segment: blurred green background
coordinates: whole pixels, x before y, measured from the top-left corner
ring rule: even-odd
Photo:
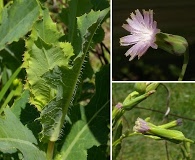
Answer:
[[[155,50],[150,48],[144,56],[138,61],[137,56],[133,61],[129,62],[129,57],[126,58],[125,53],[129,47],[120,46],[119,42],[119,38],[128,35],[128,32],[121,27],[123,23],[125,23],[131,12],[133,12],[137,9],[154,10],[154,18],[157,22],[157,26],[162,32],[179,35],[185,37],[189,43],[190,53],[190,60],[184,80],[195,80],[195,74],[194,70],[195,66],[194,60],[195,62],[195,0],[186,0],[188,1],[180,0],[146,0],[148,1],[142,0],[131,1],[127,0],[113,0],[112,4],[113,8],[112,27],[113,27],[112,36],[112,47],[113,51],[112,58],[112,72],[113,80],[177,80],[183,63],[183,56],[179,57],[170,54],[160,49]]]
[[[195,83],[164,83],[170,91],[171,96],[170,97],[170,107],[171,109],[170,114],[174,114],[179,116],[186,117],[186,119],[183,118],[183,123],[181,126],[173,128],[183,132],[186,137],[195,140],[195,91],[194,93],[195,87]],[[122,142],[122,147],[119,155],[117,160],[167,160],[166,156],[165,143],[164,141],[156,141],[152,139],[144,137],[140,135],[141,136],[137,136],[126,138]],[[147,109],[151,109],[161,111],[164,113],[166,112],[166,107],[167,91],[161,84],[157,89],[156,93],[155,93],[145,100],[138,105],[133,109],[125,113],[125,117],[127,121],[124,125],[123,131],[129,129],[132,131],[133,125],[134,127],[135,122],[138,117],[145,119],[147,117],[151,117],[151,122],[157,125],[162,124],[164,114],[152,111],[136,108],[139,107],[143,107]],[[134,90],[134,83],[113,83],[112,88],[112,101],[114,106],[119,102],[123,102],[126,96]],[[178,160],[181,153],[180,149],[180,145],[168,142],[168,151],[169,149],[170,160]],[[191,146],[192,156],[192,160],[195,159],[195,144]],[[168,121],[175,120],[179,118],[174,116],[168,115]]]

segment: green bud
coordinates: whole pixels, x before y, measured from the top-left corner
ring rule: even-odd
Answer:
[[[114,127],[121,118],[125,111],[121,108],[118,108],[117,105],[121,104],[119,103],[113,108],[112,113],[112,124]]]
[[[147,84],[146,91],[146,92],[153,91],[151,90],[156,90],[160,83],[152,83],[148,85]]]
[[[15,80],[14,78],[13,85],[14,86],[15,86],[19,85],[20,81],[20,80],[16,78]]]
[[[140,93],[141,94],[145,93],[146,91],[146,85],[147,87],[146,83],[136,83],[134,87],[136,91]]]
[[[134,91],[128,95],[123,102],[123,105],[129,104],[129,102],[130,102],[138,96],[139,96],[139,93],[136,91]]]
[[[160,48],[168,52],[169,53],[180,56],[181,55],[183,55],[186,51],[188,47],[188,43],[186,39],[180,36],[176,35],[169,34],[160,32],[160,33],[156,35],[156,42],[155,42],[158,46]]]
[[[159,127],[166,129],[171,128],[173,127],[182,125],[182,119],[179,119],[172,121],[168,123],[158,126]]]
[[[154,93],[155,93],[154,89],[153,91],[151,91],[141,95],[139,95],[139,93],[135,91],[128,95],[126,99],[124,100],[123,104],[122,109],[127,110],[131,110],[133,108],[139,103]],[[134,96],[131,96],[132,95]]]

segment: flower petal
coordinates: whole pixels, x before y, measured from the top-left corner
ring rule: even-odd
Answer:
[[[139,42],[139,37],[137,37],[133,35],[127,35],[129,36],[125,36],[121,38],[120,37],[120,42],[121,46],[125,46],[132,45],[138,42]]]
[[[133,60],[137,55],[138,57],[138,59],[147,51],[149,47],[156,49],[158,48],[157,44],[155,44],[156,38],[156,34],[160,32],[159,28],[158,30],[157,27],[157,22],[153,20],[153,10],[151,10],[147,11],[143,10],[143,16],[141,13],[138,9],[134,11],[136,12],[130,14],[130,18],[127,19],[127,24],[123,24],[122,28],[123,27],[126,30],[130,32],[130,34],[121,38],[120,39],[120,45],[122,46],[126,46],[131,45],[130,49],[124,54],[127,56],[131,55],[130,60]]]

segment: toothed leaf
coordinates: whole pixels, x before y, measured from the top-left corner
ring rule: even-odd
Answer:
[[[78,35],[77,34],[77,24],[76,17],[78,17],[85,13],[89,12],[91,10],[92,6],[90,0],[81,0],[83,1],[77,0],[72,0],[70,1],[69,2],[69,7],[62,10],[61,17],[62,21],[67,25],[69,30],[68,31],[67,39],[69,42],[73,42]],[[76,47],[76,43],[73,43],[73,46]]]
[[[74,60],[71,67],[69,62],[69,58],[73,55],[72,50],[70,43],[60,43],[58,42],[50,44],[45,43],[42,39],[35,37],[40,34],[40,30],[45,27],[40,27],[39,34],[32,33],[31,38],[27,43],[28,51],[25,55],[24,60],[25,60],[24,65],[26,68],[28,84],[31,94],[31,103],[35,105],[39,110],[42,110],[40,118],[43,130],[41,132],[41,141],[55,141],[58,139],[68,108],[71,104],[72,99],[76,90],[76,86],[81,72],[84,61],[94,34],[97,29],[108,12],[108,9],[96,12],[92,11],[88,14],[85,14],[77,19],[78,23],[78,30],[80,37],[80,47],[79,51],[80,53]],[[53,34],[54,32],[49,29],[47,34]],[[47,25],[43,22],[43,26]],[[32,43],[35,38],[34,44]],[[81,25],[81,20],[83,22]]]
[[[27,77],[29,88],[30,88],[31,96],[30,102],[35,105],[38,109],[38,110],[42,110],[46,104],[48,104],[56,95],[56,90],[47,85],[41,76],[47,72],[51,69],[53,69],[56,65],[61,66],[68,66],[69,59],[73,54],[73,52],[72,47],[70,43],[60,43],[57,45],[47,44],[40,39],[36,40],[38,41],[35,41],[31,48],[29,48],[29,51],[25,53],[24,58],[24,62],[26,66]]]
[[[35,24],[32,31],[31,38],[34,38],[34,40],[38,37],[42,39],[44,42],[49,44],[51,43],[55,43],[53,44],[57,43],[61,36],[62,38],[63,34],[58,31],[57,28],[56,24],[53,22],[50,16],[48,9],[44,9],[42,15],[43,13],[43,18],[35,23]]]
[[[97,30],[100,26],[100,25],[105,17],[106,17],[109,12],[109,8],[108,8],[101,11],[93,11],[93,10],[89,13],[77,18],[78,29],[79,31],[80,32],[82,45],[81,48],[85,54],[87,52],[92,42],[93,37],[95,34]]]
[[[55,98],[50,102],[48,104],[41,113],[40,120],[42,124],[43,129],[41,133],[41,139],[44,141],[50,140],[51,141],[56,141],[58,138],[60,134],[61,129],[64,123],[64,120],[67,113],[68,108],[71,104],[71,101],[74,96],[75,87],[79,76],[78,71],[80,70],[81,66],[80,59],[77,59],[72,68],[68,68],[60,67],[56,66],[53,70],[51,70],[42,76],[48,84],[57,90],[57,93]]]

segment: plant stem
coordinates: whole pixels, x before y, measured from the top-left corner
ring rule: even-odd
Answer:
[[[49,141],[47,151],[47,160],[52,160],[53,158],[53,154],[55,142]]]
[[[112,144],[113,147],[115,147],[122,142],[123,139],[131,136],[138,135],[141,133],[136,133],[134,132],[129,134],[125,133],[127,134],[122,134],[119,139],[115,140]]]
[[[14,95],[15,90],[11,90],[11,91],[5,100],[3,104],[0,109],[0,115],[2,113],[4,109],[8,104],[13,97]]]
[[[0,102],[11,85],[14,80],[20,72],[22,68],[20,67],[22,66],[18,67],[17,69],[12,75],[9,79],[8,81],[4,86],[0,92]]]
[[[184,59],[182,69],[180,75],[178,79],[178,81],[182,81],[185,73],[186,72],[187,64],[188,66],[189,57],[189,53],[188,48],[187,50],[184,54]]]

